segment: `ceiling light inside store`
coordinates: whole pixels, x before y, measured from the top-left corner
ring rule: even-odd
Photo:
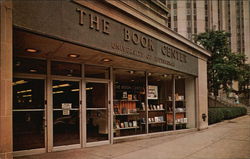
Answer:
[[[111,62],[113,60],[106,58],[102,59],[103,62]]]
[[[24,84],[28,82],[24,80],[20,80],[12,83],[14,84],[12,85],[15,85]]]
[[[132,79],[131,82],[132,82],[136,81]]]
[[[90,88],[86,88],[86,90],[93,90],[93,87],[88,87]]]
[[[24,50],[27,52],[30,53],[38,53],[38,50],[33,48],[28,48]]]
[[[21,64],[21,62],[20,61],[16,61],[16,64],[15,64],[18,68]]]
[[[56,85],[52,87],[54,88],[58,88],[67,87],[71,85],[69,84],[62,84],[60,85]]]
[[[53,92],[53,94],[57,94],[64,93],[64,91],[57,91]]]
[[[24,95],[21,97],[31,97],[33,95]]]
[[[33,91],[30,89],[28,90],[17,91],[17,95],[18,94],[24,93],[31,92]]]
[[[167,74],[164,74],[163,77],[166,78],[167,76]]]
[[[79,89],[72,89],[71,92],[75,92],[79,91]]]
[[[151,76],[153,74],[150,72],[149,71],[148,76]]]
[[[179,79],[183,78],[181,76],[177,76],[178,80]]]
[[[37,70],[35,69],[30,69],[29,71],[33,73],[37,72]]]
[[[134,74],[136,72],[132,70],[129,71],[130,74]]]
[[[73,58],[77,58],[81,56],[78,54],[68,54],[68,57]]]

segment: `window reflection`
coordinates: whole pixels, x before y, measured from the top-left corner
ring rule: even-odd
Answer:
[[[51,71],[52,75],[59,75],[73,77],[81,77],[81,65],[79,64],[63,62],[56,61],[52,61],[51,66]]]
[[[53,107],[56,108],[60,108],[62,107],[62,103],[72,103],[72,107],[79,107],[79,82],[69,81],[64,81],[54,80],[53,83],[53,87],[52,85],[53,91]]]
[[[44,80],[32,79],[22,79],[17,78],[13,79],[13,109],[29,109],[36,108],[43,109],[44,107]]]
[[[44,104],[44,80],[34,79],[26,79],[14,78],[13,81],[13,147],[14,151],[21,150],[40,148],[45,147],[45,132],[44,128],[45,123]]]
[[[40,74],[46,74],[47,69],[47,65],[45,60],[32,59],[28,59],[24,58],[15,57],[13,61],[13,68],[15,73],[23,73]]]
[[[89,65],[85,65],[85,77],[92,78],[99,78],[108,79],[110,78],[109,73],[109,68],[107,67],[95,66]]]

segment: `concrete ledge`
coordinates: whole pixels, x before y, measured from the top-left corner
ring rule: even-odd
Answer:
[[[185,133],[194,132],[199,130],[196,128],[192,128],[190,129],[186,129],[171,131],[160,132],[154,133],[145,134],[137,135],[129,136],[119,137],[115,137],[114,139],[114,143],[118,143],[130,141],[139,140],[152,138],[165,136],[169,135],[173,135]]]

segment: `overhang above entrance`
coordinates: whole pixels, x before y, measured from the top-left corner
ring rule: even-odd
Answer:
[[[59,61],[65,61],[75,63],[81,63],[95,65],[106,66],[118,68],[124,68],[132,70],[139,70],[151,72],[156,72],[164,74],[172,74],[179,75],[183,77],[187,77],[188,75],[183,73],[168,69],[141,62],[127,58],[122,57],[108,54],[108,53],[77,45],[50,38],[36,34],[28,32],[18,29],[14,29],[14,56],[32,58],[56,60]],[[26,52],[27,48],[32,48],[38,51],[34,53]],[[73,57],[69,57],[70,54],[75,54],[80,56],[75,58]],[[104,60],[109,58],[109,61]]]

